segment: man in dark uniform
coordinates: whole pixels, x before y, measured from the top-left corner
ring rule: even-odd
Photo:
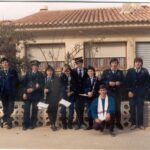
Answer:
[[[79,95],[84,93],[84,87],[83,87],[85,79],[87,78],[87,69],[83,67],[83,61],[82,57],[77,57],[79,58],[75,58],[75,61],[76,67],[77,68],[73,69],[73,74],[76,80],[76,86],[77,84],[75,99],[76,103],[75,101],[75,107],[77,115],[77,126],[75,126],[75,129],[81,129],[79,128],[85,129],[87,128],[84,122],[83,116],[84,114],[85,98],[86,97]]]
[[[37,118],[37,114],[38,110],[37,103],[42,99],[43,95],[44,81],[44,77],[42,73],[38,71],[39,67],[39,63],[40,64],[37,60],[33,60],[32,62],[31,60],[31,68],[32,70],[28,72],[27,73],[24,78],[23,81],[23,85],[24,89],[23,93],[24,107],[23,126],[23,130],[25,130],[29,128],[32,129],[36,127]],[[30,119],[30,108],[32,104],[32,115]]]
[[[100,82],[96,76],[95,73],[95,69],[91,66],[89,66],[87,70],[88,77],[85,81],[84,86],[84,93],[87,94],[86,101],[87,105],[88,117],[88,121],[89,125],[87,129],[88,130],[92,129],[93,127],[93,121],[90,110],[91,104],[93,100],[97,97],[98,97],[98,90],[100,83]]]
[[[12,120],[11,115],[13,112],[14,108],[14,104],[17,92],[17,87],[19,83],[19,80],[17,71],[14,69],[10,68],[9,64],[9,60],[6,58],[2,58],[1,60],[2,70],[0,70],[0,75],[1,91],[1,96],[3,108],[3,112],[4,114],[2,120],[3,118],[3,122],[7,124],[7,128],[10,129],[12,128]]]
[[[128,70],[126,77],[126,82],[128,93],[130,107],[131,117],[131,121],[132,125],[131,126],[131,130],[135,129],[136,128],[144,129],[143,121],[143,117],[144,99],[145,93],[147,90],[149,86],[149,75],[148,70],[142,67],[143,63],[143,60],[140,58],[135,58],[134,61],[134,67]]]
[[[107,88],[108,94],[108,95],[113,97],[115,99],[116,107],[115,117],[116,127],[121,130],[123,129],[123,126],[121,124],[121,95],[122,87],[124,83],[124,76],[122,71],[118,69],[119,62],[117,58],[112,58],[110,61],[110,68],[105,70],[102,75],[102,78],[101,78],[103,85],[104,83]]]

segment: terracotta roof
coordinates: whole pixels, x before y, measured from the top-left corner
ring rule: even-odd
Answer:
[[[132,11],[128,13],[124,13],[122,10],[122,7],[110,8],[89,9],[70,10],[52,11],[41,11],[26,17],[19,19],[14,22],[16,26],[44,26],[55,27],[59,27],[66,26],[64,27],[71,26],[77,26],[96,25],[100,25],[107,24],[105,25],[114,24],[127,24],[132,23],[130,24],[139,23],[150,23],[150,7],[148,6],[140,6],[139,8]]]

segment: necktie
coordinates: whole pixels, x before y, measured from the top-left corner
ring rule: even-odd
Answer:
[[[79,77],[82,77],[82,71],[83,70],[79,69]]]
[[[136,69],[136,72],[139,73],[140,71],[140,69]]]
[[[4,70],[4,72],[7,76],[8,73],[8,70]]]
[[[70,90],[71,78],[72,77],[68,76],[68,80],[67,91],[70,92]]]
[[[112,73],[115,74],[116,72],[116,70],[112,70]]]
[[[37,74],[34,72],[32,72],[32,76],[35,76]]]
[[[93,78],[90,78],[91,82],[91,86],[93,83]]]
[[[50,82],[51,81],[51,77],[47,77],[47,82]]]

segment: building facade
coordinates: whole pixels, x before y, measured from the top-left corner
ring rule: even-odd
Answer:
[[[24,30],[30,34],[32,34],[34,40],[30,40],[26,43],[22,41],[21,46],[21,52],[17,55],[22,58],[24,56],[31,60],[33,59],[37,59],[42,62],[43,65],[46,60],[48,62],[56,68],[61,68],[64,63],[68,62],[74,65],[72,59],[79,56],[83,56],[85,66],[91,65],[95,67],[96,69],[101,71],[105,69],[109,66],[109,60],[113,57],[119,58],[120,64],[120,68],[125,70],[133,66],[133,61],[136,56],[142,57],[144,61],[144,66],[150,70],[150,13],[150,7],[141,5],[135,6],[130,5],[127,7],[105,8],[93,9],[66,10],[62,11],[50,11],[46,8],[42,9],[38,12],[32,15],[19,19],[14,22],[18,32],[21,30]]]

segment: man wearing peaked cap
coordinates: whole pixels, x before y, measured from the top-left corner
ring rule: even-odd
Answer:
[[[30,62],[31,66],[36,65],[34,66],[39,66],[40,64],[41,63],[37,60],[33,60]]]
[[[83,63],[83,61],[82,57],[76,57],[78,58],[74,58],[75,63]]]
[[[76,87],[75,102],[75,107],[77,115],[77,126],[76,124],[75,129],[81,129],[79,128],[85,129],[87,128],[84,122],[83,116],[84,114],[84,110],[86,99],[86,98],[80,95],[84,93],[84,88],[83,86],[85,81],[88,76],[87,73],[87,69],[83,67],[83,61],[82,57],[78,57],[74,59],[76,67],[76,68],[73,69],[73,76],[75,77],[76,83]]]
[[[23,94],[24,108],[23,125],[23,130],[25,130],[29,128],[32,129],[36,127],[37,117],[38,110],[37,103],[42,99],[43,95],[44,82],[44,78],[43,74],[39,71],[39,66],[40,62],[36,60],[34,60],[30,62],[31,66],[31,71],[27,72],[23,80]],[[30,116],[30,108],[32,104],[32,116]]]

